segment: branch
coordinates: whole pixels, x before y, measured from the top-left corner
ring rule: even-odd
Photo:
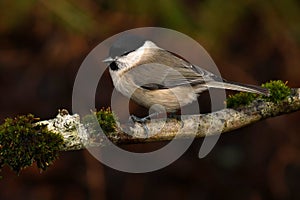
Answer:
[[[77,114],[71,115],[65,110],[60,110],[56,118],[37,122],[38,119],[31,114],[18,116],[13,118],[6,118],[4,123],[0,125],[0,171],[6,164],[14,171],[18,173],[23,169],[31,165],[35,162],[40,170],[46,170],[58,156],[60,150],[76,150],[90,147],[111,145],[112,143],[119,144],[142,143],[158,141],[167,141],[173,139],[201,137],[210,136],[235,130],[263,119],[280,115],[300,110],[300,89],[291,89],[279,79],[278,81],[271,81],[262,85],[268,89],[270,94],[269,96],[261,96],[249,93],[238,93],[234,96],[230,96],[226,101],[227,107],[232,107],[236,109],[227,108],[219,111],[206,114],[196,115],[181,115],[181,120],[175,119],[158,119],[149,121],[144,124],[134,123],[130,126],[125,126],[126,130],[115,121],[114,114],[108,109],[99,111],[82,117]]]
[[[205,114],[183,116],[182,120],[172,119],[167,119],[166,122],[164,120],[158,119],[146,123],[145,125],[149,131],[149,137],[144,138],[147,134],[144,127],[139,123],[134,123],[132,127],[129,128],[129,134],[127,134],[118,128],[112,133],[107,133],[106,135],[114,144],[126,144],[151,142],[158,141],[167,141],[172,139],[183,129],[179,135],[176,136],[179,138],[191,138],[195,137],[194,128],[198,126],[196,138],[220,134],[220,131],[215,128],[214,124],[224,124],[221,133],[225,133],[248,125],[267,118],[289,113],[300,110],[300,88],[292,89],[292,93],[289,97],[282,101],[275,103],[260,99],[255,100],[249,105],[234,109],[227,108],[216,112]],[[48,130],[62,135],[64,139],[64,145],[63,150],[76,150],[94,146],[103,146],[108,145],[107,140],[99,138],[100,133],[97,137],[86,137],[90,134],[87,128],[80,122],[80,117],[76,114],[70,116],[66,110],[61,110],[56,118],[39,122],[41,124],[47,125]],[[163,129],[159,129],[163,124]]]

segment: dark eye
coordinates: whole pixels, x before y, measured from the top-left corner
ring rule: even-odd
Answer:
[[[119,68],[117,64],[115,63],[117,62],[112,62],[112,64],[111,62],[109,66],[111,70],[115,71],[119,70]]]

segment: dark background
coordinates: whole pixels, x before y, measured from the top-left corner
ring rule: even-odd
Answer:
[[[0,118],[2,122],[7,117],[23,114],[31,113],[43,119],[53,118],[61,107],[71,110],[72,89],[77,71],[86,55],[97,45],[108,37],[125,30],[145,26],[158,26],[174,29],[188,35],[203,45],[215,61],[221,73],[226,79],[253,84],[260,84],[269,80],[277,79],[286,80],[291,87],[300,87],[300,5],[297,0],[277,1],[262,1],[180,0],[148,1],[128,0],[95,1],[63,0],[46,1],[26,0],[19,1],[1,0],[0,5]],[[0,199],[135,199],[247,199],[251,200],[272,199],[300,199],[300,159],[299,112],[266,120],[230,133],[222,135],[212,152],[204,159],[197,158],[202,139],[197,139],[185,154],[170,166],[155,172],[143,174],[130,174],[117,171],[102,165],[85,150],[61,153],[60,158],[46,172],[40,173],[35,166],[26,169],[18,176],[5,167],[1,173],[3,178],[0,182]],[[109,106],[109,97],[99,94],[98,107]],[[159,144],[144,144],[125,148],[146,149]],[[112,89],[111,80],[107,74],[108,90]]]

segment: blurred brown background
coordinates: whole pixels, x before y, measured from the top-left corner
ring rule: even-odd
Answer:
[[[71,109],[72,88],[76,73],[86,55],[103,40],[112,35],[128,29],[145,26],[158,26],[174,29],[190,36],[202,44],[211,55],[223,76],[227,79],[246,83],[259,84],[271,79],[287,80],[290,87],[300,87],[300,4],[297,0],[275,1],[257,1],[185,0],[144,1],[132,0],[127,1],[119,0],[54,1],[22,0],[18,1],[2,0],[0,4],[0,85],[1,96],[0,101],[0,120],[20,114],[32,113],[44,119],[53,118],[59,108]],[[61,153],[60,157],[48,171],[41,173],[34,167],[26,169],[18,176],[6,168],[1,172],[3,178],[0,182],[0,199],[132,199],[247,199],[251,200],[272,199],[300,199],[300,132],[299,123],[300,112],[284,116],[273,118],[221,136],[215,148],[206,158],[199,160],[197,156],[202,140],[198,138],[185,154],[170,166],[155,172],[143,174],[130,174],[116,171],[101,164],[85,150]],[[128,148],[148,149],[160,144],[143,144]],[[100,98],[98,107],[109,106],[109,98]],[[108,78],[110,91],[112,86]]]

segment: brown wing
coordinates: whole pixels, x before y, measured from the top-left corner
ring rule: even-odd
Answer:
[[[138,65],[126,73],[130,74],[132,80],[138,85],[143,87],[147,89],[155,89],[170,88],[185,85],[203,84],[207,81],[214,80],[215,75],[199,67],[196,67],[187,61],[172,53],[161,49],[150,50],[152,51],[146,50],[145,51],[143,56],[147,63],[141,61],[135,64]]]

